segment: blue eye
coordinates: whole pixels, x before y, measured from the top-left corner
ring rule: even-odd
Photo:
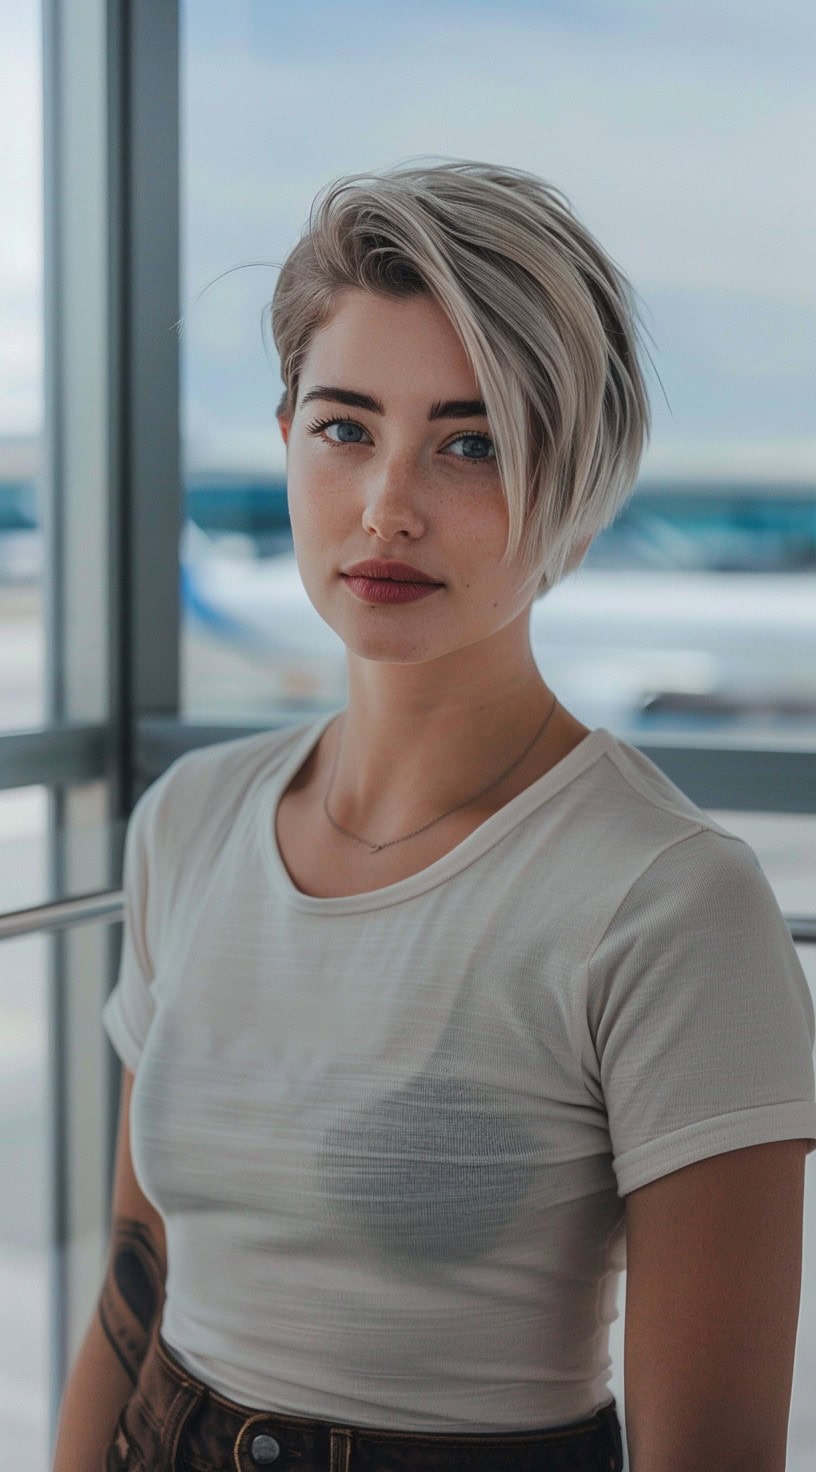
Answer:
[[[488,436],[474,432],[468,432],[456,436],[449,446],[461,440],[474,441],[482,447],[488,447],[490,454],[481,454],[477,456],[467,455],[457,456],[453,458],[461,458],[477,463],[486,462],[495,458],[495,451],[492,440]]]
[[[307,426],[308,433],[317,434],[337,424],[341,428],[350,427],[363,430],[363,428],[359,423],[348,417],[338,417],[334,418],[315,421]],[[357,444],[362,442],[355,439],[329,440],[332,445],[343,444]]]
[[[474,443],[487,452],[476,455],[463,453],[452,456],[471,464],[479,464],[492,463],[496,458],[495,448],[490,437],[480,432],[460,432],[451,440],[446,448],[463,441]],[[315,435],[324,433],[327,429],[336,426],[341,430],[359,430],[366,434],[364,427],[348,416],[339,416],[333,418],[314,421],[306,426],[308,432]],[[362,444],[362,439],[350,437],[342,437],[337,439],[329,438],[328,443],[334,446],[345,444]]]

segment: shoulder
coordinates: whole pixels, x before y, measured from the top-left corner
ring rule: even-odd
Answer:
[[[603,766],[608,781],[617,785],[621,792],[626,794],[633,810],[639,810],[644,817],[649,811],[676,820],[676,835],[680,837],[702,828],[729,838],[736,837],[727,828],[720,824],[701,808],[650,758],[635,746],[609,731],[605,731],[604,755],[609,759]]]
[[[634,945],[642,956],[650,947],[665,953],[687,949],[692,943],[700,950],[707,946],[718,953],[734,943],[736,930],[741,934],[741,947],[760,941],[769,928],[775,937],[790,936],[773,890],[752,847],[741,838],[715,825],[699,824],[669,837],[635,869],[618,904],[614,908],[592,956],[596,965],[622,947]]]
[[[164,827],[171,826],[181,817],[194,815],[200,802],[227,806],[254,781],[274,773],[315,722],[307,722],[273,729],[193,748],[181,754],[150,785],[141,796],[137,806],[148,809],[153,821]]]
[[[690,1026],[703,995],[708,1006],[738,1005],[740,1011],[755,1004],[761,992],[772,1009],[782,989],[813,1034],[813,1006],[787,922],[756,853],[746,841],[709,817],[643,754],[612,737],[594,799],[605,820],[593,851],[596,879],[598,850],[603,854],[603,902],[588,948],[587,977],[593,1030],[601,1030],[627,998],[636,1007],[652,1007],[657,999],[678,1010],[685,1005]]]
[[[684,838],[669,844],[638,874],[612,915],[588,963],[588,1012],[593,1039],[601,1051],[615,1034],[622,1041],[631,1026],[633,1038],[650,1032],[668,1048],[669,1040],[714,1038],[724,1029],[729,1036],[732,1060],[742,1054],[742,1067],[756,1071],[758,1054],[786,1056],[801,1046],[801,1067],[806,1074],[816,1033],[813,999],[786,920],[754,850],[740,838],[703,827]]]
[[[586,953],[591,958],[606,939],[645,919],[672,925],[693,913],[699,902],[707,900],[727,910],[732,899],[759,894],[760,910],[775,902],[754,850],[740,837],[709,816],[646,755],[605,729],[595,747],[595,759],[564,791],[564,801],[570,804],[569,822],[562,825],[566,857],[585,921]]]
[[[253,793],[288,760],[291,753],[316,723],[310,721],[190,749],[175,759],[142,793],[128,817],[126,849],[140,852],[168,884],[178,867],[178,856],[185,856],[185,871],[191,866],[187,862],[194,854],[204,864],[231,830],[245,804],[253,802]]]

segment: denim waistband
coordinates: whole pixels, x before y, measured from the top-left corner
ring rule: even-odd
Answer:
[[[252,1409],[223,1397],[179,1364],[156,1326],[134,1390],[119,1419],[116,1434],[107,1454],[106,1472],[258,1472],[440,1472],[586,1472],[623,1472],[622,1436],[614,1399],[583,1421],[546,1429],[503,1432],[431,1433],[365,1427]]]

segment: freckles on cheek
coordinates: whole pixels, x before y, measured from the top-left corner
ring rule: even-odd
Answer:
[[[290,501],[290,520],[293,531],[304,551],[314,556],[327,557],[332,562],[336,560],[335,554],[347,549],[354,536],[355,523],[349,503],[340,497],[332,495],[326,486],[322,485],[317,491],[305,486],[300,487]]]

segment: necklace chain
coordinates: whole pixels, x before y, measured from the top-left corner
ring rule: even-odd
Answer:
[[[328,808],[328,799],[332,788],[339,755],[339,741],[335,756],[328,788],[323,801],[324,810],[329,821],[337,831],[363,844],[373,853],[417,835],[452,813],[470,804],[495,787],[515,769],[529,752],[547,727],[558,703],[555,696],[546,719],[522,753],[512,764],[493,781],[474,795],[464,800],[423,826],[399,838],[382,843],[374,844],[338,824],[332,817]]]

